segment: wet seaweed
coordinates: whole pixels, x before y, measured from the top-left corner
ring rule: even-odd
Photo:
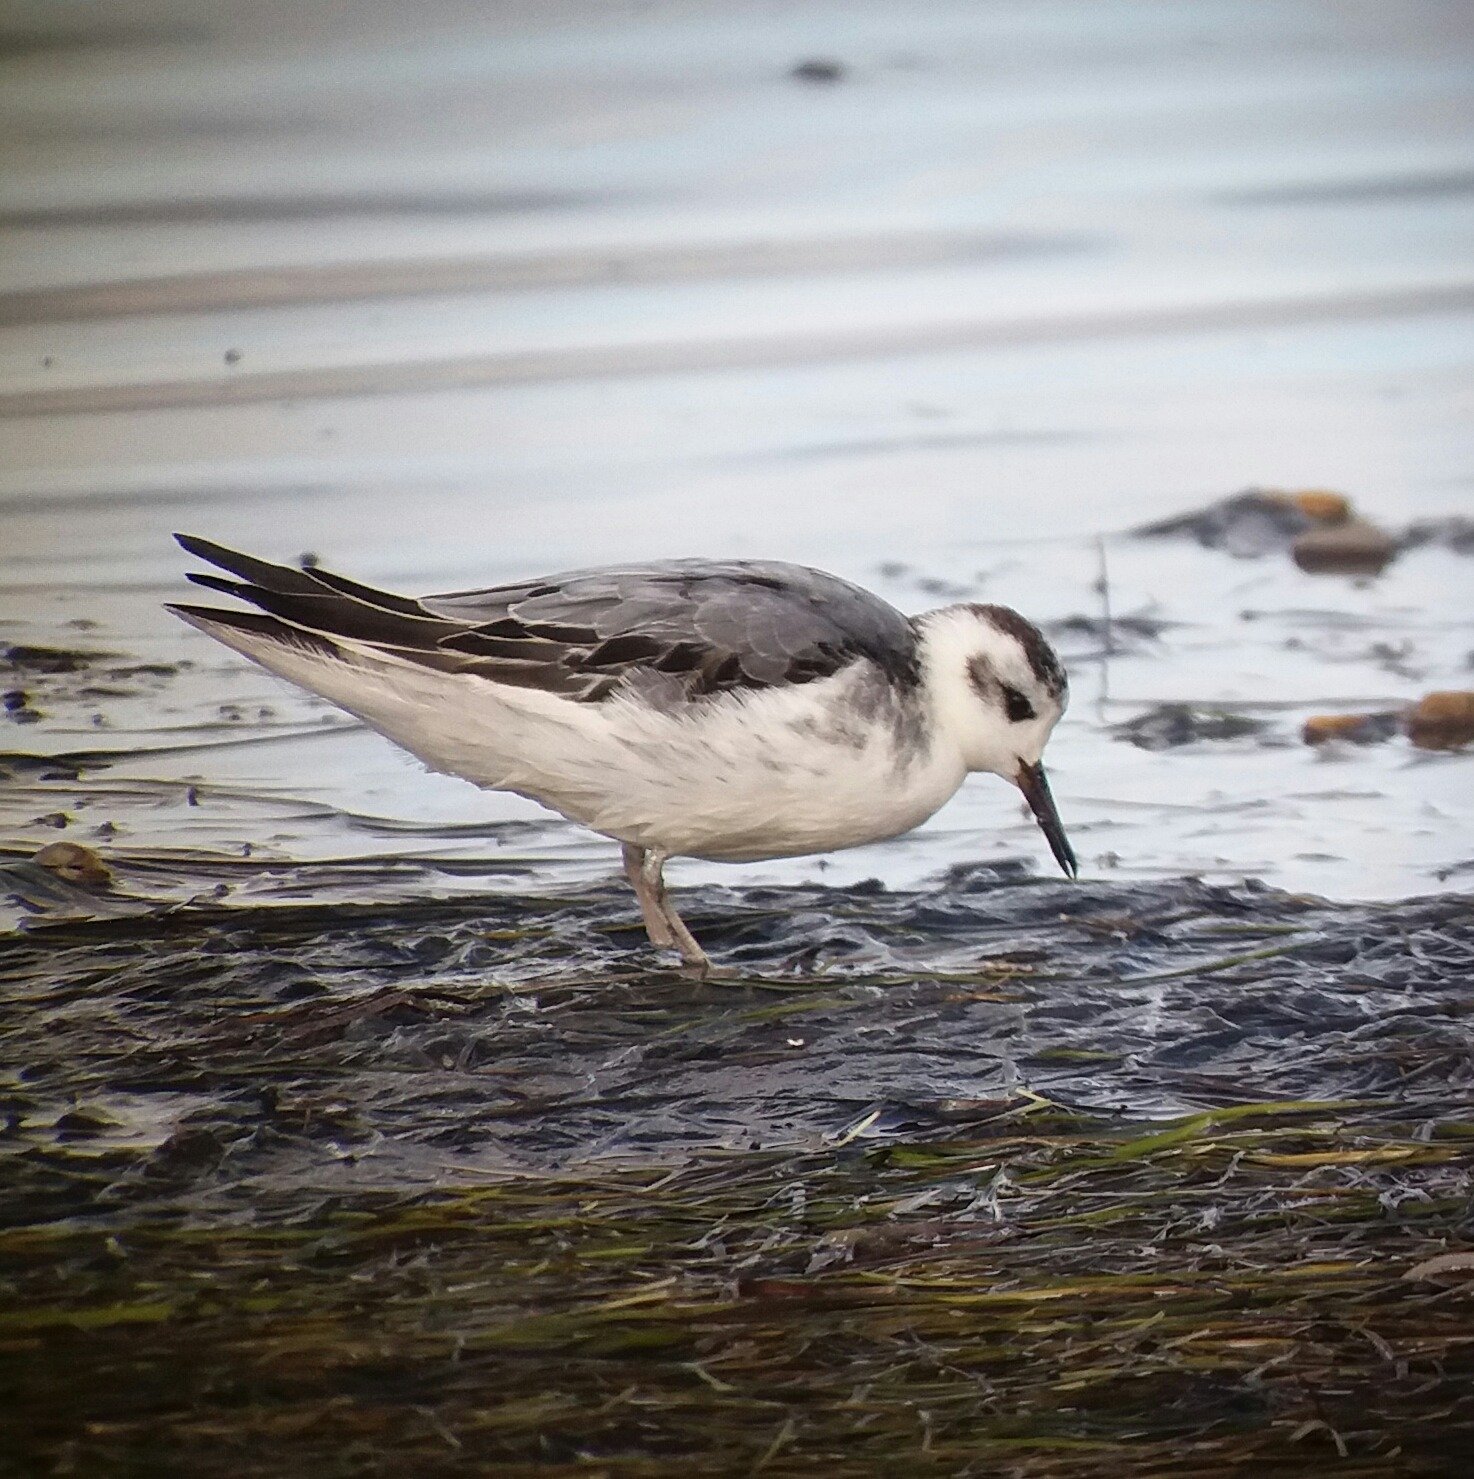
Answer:
[[[924,894],[812,889],[705,890],[692,901],[726,978],[697,987],[642,955],[623,895],[604,889],[399,906],[201,905],[121,919],[55,921],[0,940],[0,1061],[4,1069],[0,1451],[60,1471],[535,1473],[878,1473],[921,1462],[954,1473],[1042,1475],[1298,1473],[1330,1456],[1348,1473],[1451,1474],[1474,1434],[1474,1360],[1467,1267],[1474,1132],[1468,984],[1474,949],[1469,899],[1339,907],[1255,887],[1060,885],[976,872]]]

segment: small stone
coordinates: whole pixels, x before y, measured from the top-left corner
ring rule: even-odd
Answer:
[[[226,350],[223,357],[225,364],[233,366],[241,361],[242,357],[242,351],[237,348],[231,348]]]
[[[1297,566],[1308,573],[1326,573],[1356,575],[1373,575],[1381,572],[1399,552],[1396,539],[1363,519],[1351,518],[1342,522],[1313,528],[1297,537],[1291,548],[1292,557]]]
[[[1405,716],[1406,733],[1413,744],[1423,749],[1455,749],[1474,741],[1474,691],[1437,691],[1425,695]]]

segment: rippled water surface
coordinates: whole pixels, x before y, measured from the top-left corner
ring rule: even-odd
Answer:
[[[413,590],[462,587],[551,568],[643,555],[758,554],[816,563],[871,585],[913,611],[961,595],[1008,601],[1059,630],[1074,676],[1074,707],[1052,746],[1056,790],[1090,874],[1252,876],[1337,897],[1396,896],[1467,875],[1474,801],[1467,760],[1388,746],[1323,754],[1296,743],[1307,712],[1395,705],[1470,680],[1469,557],[1424,546],[1369,582],[1305,575],[1288,563],[1118,538],[1123,529],[1247,485],[1339,487],[1388,528],[1468,509],[1473,462],[1471,46],[1459,6],[1212,5],[656,8],[600,21],[580,8],[360,10],[351,23],[258,3],[210,15],[176,2],[95,32],[28,10],[0,70],[0,117],[19,144],[0,182],[0,595],[4,640],[115,654],[76,682],[15,675],[43,720],[4,728],[7,751],[73,757],[78,779],[17,763],[0,813],[12,851],[50,841],[56,812],[80,841],[103,827],[117,857],[189,850],[303,860],[408,851],[464,865],[512,851],[543,880],[608,873],[612,850],[526,805],[434,776],[168,620],[158,603],[181,590],[175,527]],[[1018,804],[982,777],[916,835],[844,856],[735,869],[676,864],[681,881],[921,880],[956,862],[1044,854]],[[1149,754],[1113,737],[1113,727],[1163,699],[1224,705],[1267,721],[1259,737]],[[1103,661],[1101,571],[1115,617],[1149,617],[1148,637],[1117,627]],[[814,57],[843,64],[834,82],[789,75]]]

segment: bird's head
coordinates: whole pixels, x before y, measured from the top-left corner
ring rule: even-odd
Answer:
[[[1037,627],[1009,607],[987,604],[961,604],[933,611],[917,618],[923,672],[939,729],[957,748],[967,771],[988,771],[1002,776],[1022,790],[1062,869],[1074,877],[1078,868],[1052,797],[1041,759],[1045,745],[1068,702],[1068,681],[1059,658]]]

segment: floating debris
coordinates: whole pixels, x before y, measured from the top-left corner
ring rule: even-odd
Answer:
[[[1326,490],[1289,491],[1250,489],[1196,511],[1140,527],[1133,532],[1140,537],[1188,536],[1208,548],[1220,549],[1240,557],[1253,557],[1288,549],[1297,565],[1306,572],[1363,575],[1378,574],[1397,554],[1404,543],[1355,513],[1347,496]]]
[[[1420,748],[1439,750],[1460,748],[1474,741],[1474,691],[1441,691],[1428,694],[1405,711],[1381,711],[1373,713],[1311,716],[1305,720],[1302,732],[1304,742],[1312,746],[1338,740],[1359,744],[1379,743],[1402,731]]]
[[[1129,720],[1111,727],[1113,736],[1147,750],[1163,750],[1203,741],[1221,741],[1261,737],[1270,727],[1265,721],[1228,710],[1193,707],[1185,704],[1165,703],[1156,706]]]
[[[1346,521],[1352,516],[1351,503],[1344,495],[1323,490],[1292,492],[1251,488],[1201,509],[1139,527],[1132,532],[1139,537],[1189,536],[1207,548],[1222,549],[1237,556],[1250,557],[1288,549],[1297,538],[1316,528],[1329,528]]]

